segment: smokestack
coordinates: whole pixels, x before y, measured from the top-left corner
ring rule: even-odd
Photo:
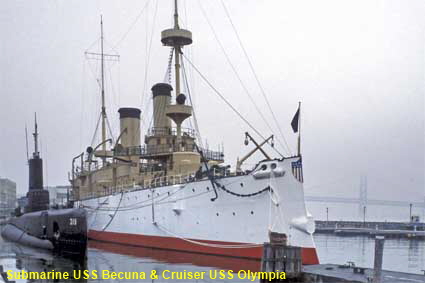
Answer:
[[[141,133],[140,132],[140,118],[141,110],[137,108],[120,108],[118,111],[120,115],[120,132],[123,132],[126,128],[126,132],[123,133],[121,137],[121,143],[123,147],[135,147],[141,145],[140,138]]]
[[[157,130],[153,132],[162,133],[169,132],[163,129],[166,128],[171,129],[171,121],[166,115],[166,108],[171,102],[171,91],[173,90],[172,86],[166,83],[158,83],[151,88],[153,96],[153,106],[154,122],[153,124],[155,129]]]

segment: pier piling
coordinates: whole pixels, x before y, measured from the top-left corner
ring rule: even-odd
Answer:
[[[286,273],[286,278],[289,279],[289,278],[293,279],[300,278],[302,270],[301,248],[299,247],[288,246],[286,243],[286,236],[278,235],[270,235],[270,243],[264,243],[263,247],[263,251],[262,262],[261,268],[263,272],[275,272],[277,271]]]
[[[373,283],[381,283],[382,281],[382,273],[383,253],[385,237],[383,236],[376,236],[375,241],[375,249],[374,262]]]

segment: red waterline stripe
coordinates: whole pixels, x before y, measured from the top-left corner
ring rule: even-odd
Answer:
[[[228,256],[231,257],[261,260],[262,254],[262,247],[244,248],[221,248],[204,246],[188,242],[178,238],[173,237],[153,236],[134,234],[120,233],[100,231],[90,230],[88,235],[90,239],[106,242],[116,243],[135,246],[156,248],[169,250],[189,252],[210,255]],[[302,248],[302,258],[303,264],[318,264],[319,262],[315,248]],[[204,240],[194,240],[205,244],[234,245],[243,245],[247,243],[244,243],[227,242]]]
[[[187,264],[189,263],[196,266],[207,267],[212,267],[220,269],[232,270],[235,272],[242,270],[249,270],[253,272],[261,271],[261,261],[254,259],[246,259],[220,256],[218,255],[207,255],[199,253],[184,252],[160,249],[126,245],[93,240],[94,241],[89,241],[89,247],[118,254],[128,255],[134,257],[147,258],[154,259],[160,262],[164,262],[174,264]]]

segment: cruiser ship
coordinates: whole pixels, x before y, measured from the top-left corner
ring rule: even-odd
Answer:
[[[89,147],[73,159],[71,180],[76,206],[87,210],[88,239],[128,245],[259,260],[262,256],[263,242],[270,242],[270,235],[278,235],[289,246],[301,247],[302,264],[318,264],[318,259],[312,235],[315,228],[313,219],[306,210],[304,196],[301,153],[294,156],[272,158],[262,147],[266,145],[272,146],[273,135],[259,144],[246,132],[245,143],[252,141],[256,147],[242,159],[238,159],[235,171],[224,165],[224,153],[203,148],[195,130],[182,128],[184,121],[194,114],[194,110],[181,91],[181,77],[186,57],[182,54],[183,47],[192,44],[192,33],[188,30],[180,28],[177,0],[174,1],[174,27],[161,32],[161,43],[171,49],[168,67],[170,71],[174,60],[174,85],[164,82],[155,84],[151,87],[153,106],[153,126],[148,129],[141,129],[141,109],[129,107],[119,109],[120,130],[116,139],[112,140],[106,136],[106,122],[105,93],[103,85],[103,25],[101,40],[102,74],[101,87],[102,103],[101,110],[102,134],[100,143]],[[262,152],[265,158],[248,170],[242,170],[241,164],[256,151]],[[142,130],[146,132],[142,143],[141,134]]]

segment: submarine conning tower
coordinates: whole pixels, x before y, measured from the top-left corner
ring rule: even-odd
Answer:
[[[38,149],[38,128],[36,118],[35,119],[35,130],[33,134],[34,140],[34,151],[32,157],[28,160],[29,166],[29,190],[27,193],[28,204],[25,208],[25,212],[34,212],[43,210],[47,210],[49,207],[49,192],[43,188],[43,162],[40,156]]]

